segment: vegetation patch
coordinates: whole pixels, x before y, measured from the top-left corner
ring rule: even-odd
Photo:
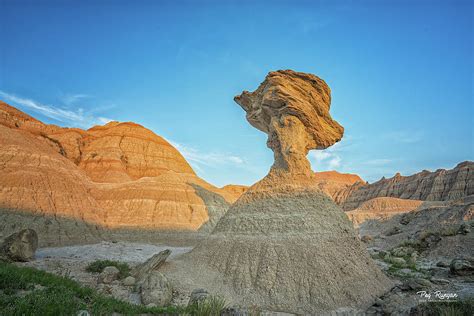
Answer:
[[[220,316],[223,310],[227,308],[227,304],[224,298],[220,296],[211,296],[203,300],[197,302],[189,306],[189,311],[191,315],[202,316]]]
[[[118,278],[121,279],[125,278],[130,275],[130,268],[128,264],[121,262],[109,260],[96,260],[88,265],[86,268],[87,273],[88,272],[97,273],[101,273],[105,268],[109,266],[113,266],[117,268],[119,272]]]
[[[452,316],[471,316],[474,309],[474,299],[469,299],[450,302],[430,302],[422,304],[418,308],[423,314],[421,315],[429,315]]]
[[[9,263],[0,262],[0,315],[16,316],[25,315],[76,315],[79,310],[86,310],[92,315],[110,315],[114,312],[127,315],[147,314],[156,315],[184,315],[189,314],[193,315],[193,311],[185,308],[171,307],[154,307],[148,308],[144,306],[134,305],[109,297],[100,294],[90,288],[82,286],[78,283],[68,278],[58,276],[36,269],[24,267],[18,267]]]

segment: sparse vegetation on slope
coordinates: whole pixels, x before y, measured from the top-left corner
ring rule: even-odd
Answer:
[[[462,300],[451,302],[433,302],[422,304],[419,308],[422,315],[428,315],[451,316],[471,316],[474,309],[474,299],[470,299]]]

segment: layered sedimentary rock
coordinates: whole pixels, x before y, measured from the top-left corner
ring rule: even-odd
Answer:
[[[420,244],[424,259],[433,260],[441,257],[450,258],[468,258],[474,256],[474,233],[470,224],[474,218],[474,195],[455,200],[445,201],[425,201],[418,207],[410,212],[396,215],[384,221],[366,221],[360,225],[360,235],[383,236],[383,238],[374,238],[372,246],[385,250],[389,250],[400,245],[408,240]],[[398,232],[395,234],[388,233],[394,231]]]
[[[331,98],[329,87],[323,80],[314,75],[287,70],[271,72],[254,92],[245,91],[233,99],[246,111],[246,117],[250,124],[268,135],[267,145],[274,153],[274,160],[273,169],[309,176],[311,172],[310,164],[306,157],[309,149],[324,149],[339,141],[342,137],[344,128],[332,119],[329,113]]]
[[[354,210],[346,212],[347,215],[353,224],[357,226],[361,223],[371,219],[382,221],[386,220],[398,214],[410,212],[422,205],[423,201],[402,199],[386,197],[379,197],[367,201],[363,203],[357,208]]]
[[[352,210],[356,208],[364,202],[377,197],[392,197],[404,199],[408,199],[428,201],[437,201],[454,200],[474,194],[474,162],[470,161],[466,161],[459,164],[453,169],[448,170],[440,169],[434,172],[425,171],[409,176],[402,176],[398,174],[389,179],[382,179],[372,184],[361,186],[347,195],[346,200],[342,203],[344,210]]]
[[[323,172],[315,172],[314,175],[315,183],[318,188],[329,196],[334,200],[336,204],[340,205],[347,197],[352,191],[364,185],[365,183],[358,175],[354,174],[344,173],[340,173],[336,171],[327,171]]]
[[[249,187],[248,186],[240,185],[235,185],[229,184],[231,185],[226,185],[221,188],[223,190],[234,196],[235,198],[239,198]]]
[[[207,289],[213,290],[218,282],[228,286],[231,299],[238,305],[249,307],[255,305],[261,308],[273,311],[319,314],[343,307],[365,307],[390,287],[390,282],[374,264],[360,243],[347,217],[337,205],[314,185],[314,179],[306,155],[309,149],[327,147],[342,138],[343,128],[329,116],[330,96],[329,89],[325,82],[316,76],[287,70],[271,72],[257,90],[252,93],[245,92],[234,99],[247,111],[247,118],[252,125],[268,134],[268,146],[275,152],[275,163],[266,177],[248,189],[220,220],[210,236],[193,250],[183,261],[193,272],[185,278]]]
[[[33,228],[38,232],[40,245],[50,245],[94,241],[108,237],[107,229],[119,229],[197,230],[210,220],[215,223],[204,200],[197,194],[196,185],[202,191],[220,195],[227,203],[211,205],[218,219],[226,209],[216,209],[220,206],[227,208],[228,203],[235,201],[236,197],[207,183],[198,177],[180,153],[162,138],[138,124],[115,122],[85,130],[47,125],[4,103],[0,103],[0,220],[0,231],[5,236],[21,228]]]

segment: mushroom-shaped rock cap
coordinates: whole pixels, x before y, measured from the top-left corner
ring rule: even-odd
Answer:
[[[310,149],[325,149],[342,139],[344,128],[332,119],[329,112],[331,100],[330,88],[324,81],[315,75],[287,70],[278,70],[268,74],[265,79],[254,92],[245,91],[233,99],[247,112],[246,116],[251,125],[268,134],[267,146],[274,151],[275,162],[272,168],[283,169],[291,173],[311,174],[311,170],[306,155]]]

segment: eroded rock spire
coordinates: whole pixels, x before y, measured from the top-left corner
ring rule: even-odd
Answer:
[[[275,160],[271,171],[281,170],[294,174],[303,174],[308,176],[312,174],[309,161],[306,157],[310,149],[324,149],[339,141],[342,137],[344,130],[342,126],[332,119],[329,112],[331,100],[331,93],[327,84],[321,79],[315,75],[287,70],[280,70],[269,73],[257,89],[253,92],[245,91],[233,99],[247,112],[246,117],[250,124],[268,135],[267,146],[273,150]]]

